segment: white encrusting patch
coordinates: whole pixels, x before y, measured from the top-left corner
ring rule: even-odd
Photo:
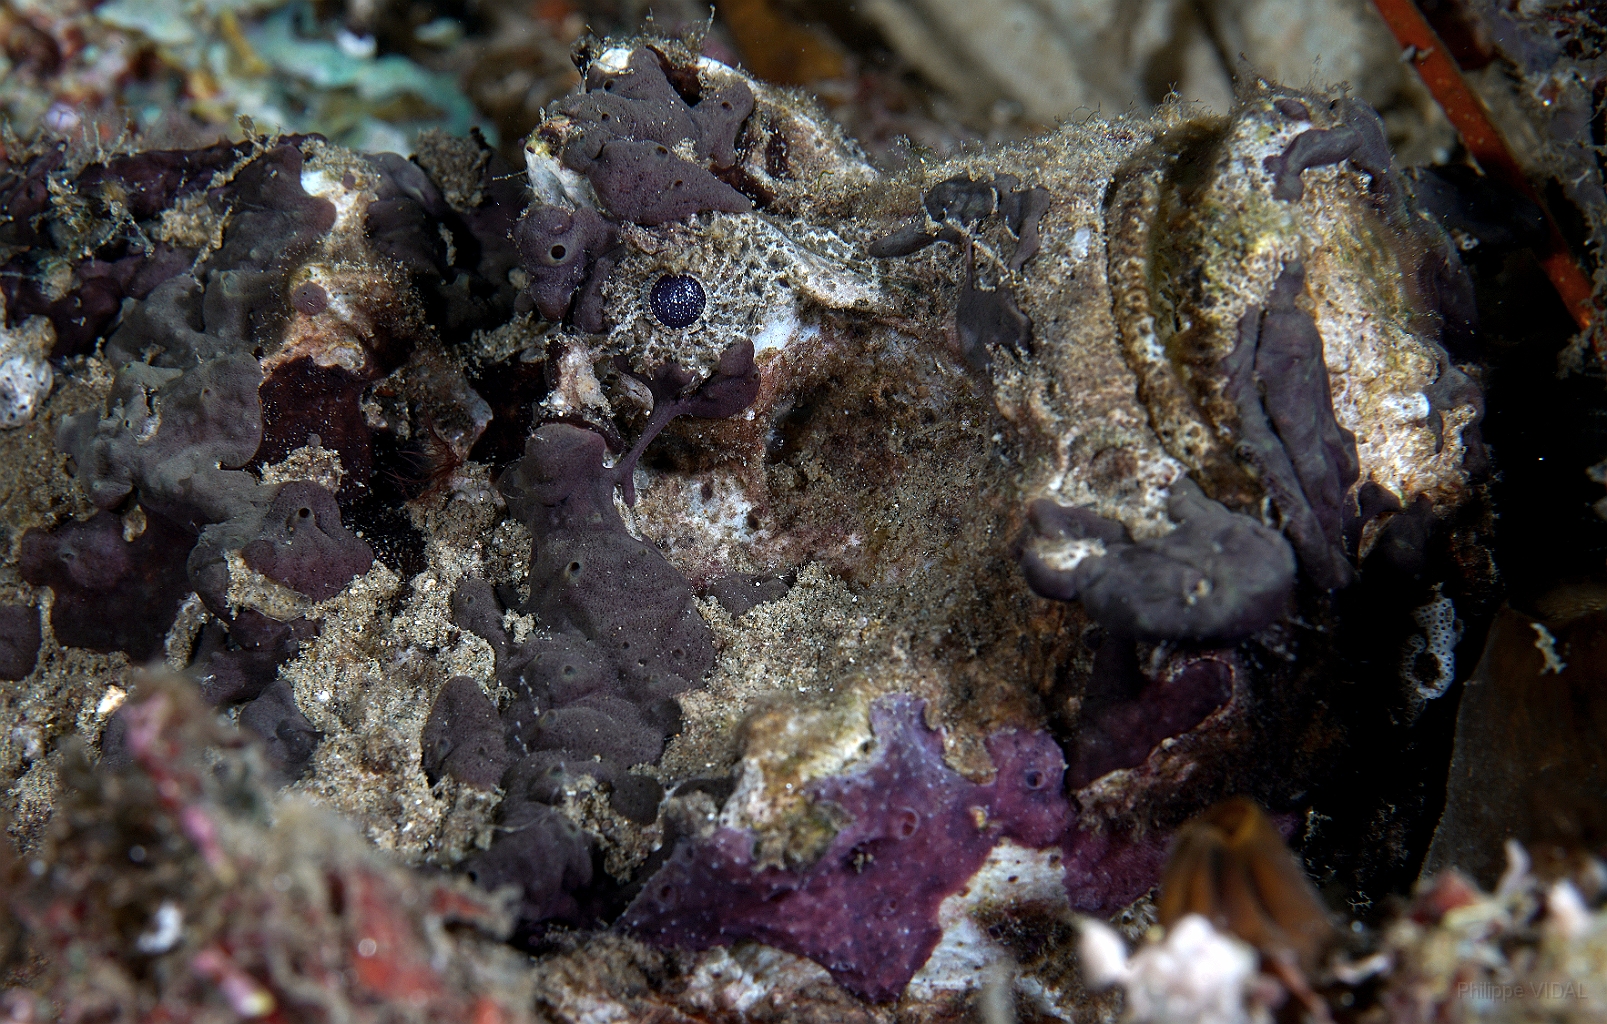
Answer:
[[[300,177],[301,187],[308,195],[324,199],[334,205],[336,216],[330,234],[335,234],[353,228],[361,232],[362,225],[353,223],[352,219],[358,211],[358,203],[361,193],[359,189],[346,187],[339,178],[333,176],[326,168],[308,168],[304,166]]]
[[[1421,391],[1399,394],[1393,394],[1386,397],[1380,402],[1380,408],[1388,415],[1392,416],[1400,423],[1419,423],[1427,419],[1431,411],[1429,398]]]
[[[779,307],[773,316],[762,324],[752,338],[756,354],[784,348],[791,340],[808,341],[819,335],[821,329],[814,325],[802,325],[792,307]]]
[[[976,917],[991,908],[1016,907],[1033,904],[1062,909],[1068,908],[1061,855],[1058,849],[1033,850],[1006,840],[995,847],[964,889],[942,901],[938,917],[944,936],[906,990],[906,997],[929,999],[944,993],[982,990],[996,964],[1007,967],[1012,963],[1009,951],[985,932]],[[1014,978],[1016,989],[1036,1001],[1041,1011],[1067,1020],[1056,1004],[1059,995],[1034,978]]]
[[[1049,542],[1041,543],[1036,550],[1048,567],[1060,572],[1068,572],[1073,570],[1085,560],[1091,557],[1101,557],[1107,553],[1105,543],[1098,539],[1075,539],[1055,543]]]
[[[1074,258],[1079,261],[1085,259],[1088,255],[1093,235],[1090,228],[1083,226],[1075,230],[1071,242],[1071,251]]]
[[[48,357],[55,340],[55,332],[45,317],[31,317],[14,328],[4,328],[5,312],[4,298],[0,295],[0,428],[15,428],[29,421],[51,392],[54,382],[54,374]]]

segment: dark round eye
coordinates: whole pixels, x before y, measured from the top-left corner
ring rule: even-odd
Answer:
[[[654,317],[663,325],[670,328],[684,328],[697,321],[705,310],[706,300],[704,289],[695,278],[685,275],[664,275],[652,287],[649,296],[649,306]]]

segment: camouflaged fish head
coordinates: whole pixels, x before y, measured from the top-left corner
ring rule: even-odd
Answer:
[[[1288,540],[1306,574],[1325,590],[1347,584],[1379,523],[1361,523],[1357,492],[1370,484],[1383,506],[1455,506],[1479,454],[1480,395],[1449,358],[1441,339],[1466,328],[1470,299],[1443,234],[1415,213],[1407,184],[1393,168],[1378,118],[1363,104],[1251,82],[1228,118],[1172,107],[1150,120],[1088,121],[1022,145],[925,164],[896,175],[879,174],[814,104],[668,42],[586,50],[583,90],[559,104],[526,146],[536,203],[516,232],[541,314],[568,323],[594,357],[615,357],[644,374],[671,364],[702,380],[731,347],[751,342],[772,411],[798,397],[779,377],[793,354],[849,334],[895,339],[965,372],[1010,427],[1006,443],[1025,459],[1018,481],[1021,504],[1046,498],[1120,524],[1130,536],[1108,543],[1074,528],[1034,537],[1028,555],[1039,576],[1071,572],[1081,552],[1149,542],[1172,532],[1171,485],[1186,473],[1211,501],[1253,518]],[[1182,635],[1221,633],[1202,624]],[[1278,555],[1270,535],[1260,554]]]

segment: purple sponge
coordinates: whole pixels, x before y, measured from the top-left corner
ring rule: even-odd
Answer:
[[[105,652],[121,650],[138,662],[160,654],[164,638],[189,587],[183,559],[195,536],[151,515],[144,531],[131,541],[125,539],[123,520],[109,513],[102,513],[85,522],[69,522],[48,533],[30,529],[23,538],[19,561],[21,574],[30,584],[50,586],[56,595],[50,618],[56,638],[61,644]]]
[[[37,663],[42,641],[42,632],[38,610],[30,605],[0,604],[0,680],[20,680],[31,674]]]
[[[325,600],[339,594],[351,580],[369,569],[374,561],[371,548],[344,527],[333,495],[319,485],[301,480],[282,484],[266,512],[260,535],[242,548],[242,556],[253,569],[318,601]]]
[[[421,738],[423,768],[432,785],[443,773],[477,789],[490,790],[500,782],[509,761],[495,704],[473,679],[466,676],[456,676],[445,683],[436,698]]]
[[[923,723],[924,702],[905,694],[879,699],[870,712],[878,749],[874,759],[852,772],[813,784],[812,798],[838,805],[851,818],[818,861],[804,870],[754,869],[754,836],[728,827],[679,847],[627,911],[623,924],[658,944],[700,949],[748,938],[805,956],[827,968],[839,984],[869,1000],[894,999],[931,954],[942,934],[936,918],[943,899],[964,887],[1000,840],[1008,838],[1031,848],[1055,843],[1066,830],[1069,811],[1061,789],[1065,763],[1057,745],[1042,733],[1000,732],[987,741],[998,773],[991,783],[974,784],[945,765],[941,736]]]

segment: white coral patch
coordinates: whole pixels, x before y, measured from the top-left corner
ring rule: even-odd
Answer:
[[[754,334],[753,341],[756,354],[785,347],[795,334],[799,332],[800,323],[792,307],[780,307]],[[817,327],[811,327],[809,331],[811,335],[820,333]]]
[[[332,204],[335,210],[335,219],[331,233],[339,233],[345,230],[363,230],[362,214],[366,208],[366,203],[359,209],[359,201],[362,195],[358,188],[345,186],[341,177],[335,175],[332,168],[304,166],[300,180],[302,190],[311,196],[324,199]]]
[[[0,359],[0,428],[15,428],[31,420],[53,386],[53,372],[48,362],[32,355],[17,354]]]
[[[1089,557],[1100,557],[1106,554],[1106,545],[1100,539],[1075,539],[1056,542],[1042,542],[1037,546],[1036,551],[1048,567],[1059,572],[1068,572],[1073,570]]]
[[[1246,987],[1256,975],[1256,953],[1240,940],[1217,931],[1204,917],[1189,914],[1169,930],[1164,941],[1143,947],[1129,960],[1126,987],[1129,1019],[1139,1024],[1249,1024],[1252,1018],[1246,999]]]
[[[1079,261],[1085,259],[1088,255],[1093,237],[1090,227],[1084,226],[1076,229],[1072,238],[1071,251],[1074,258]]]
[[[55,333],[48,320],[42,317],[31,317],[15,328],[9,330],[0,325],[0,428],[15,428],[31,420],[52,389],[55,378],[47,357],[55,341]],[[0,324],[4,323],[5,301],[0,297]]]
[[[924,966],[911,981],[905,995],[917,999],[931,999],[943,993],[980,991],[998,969],[1010,966],[1011,956],[1007,949],[991,937],[977,921],[979,914],[992,908],[1032,904],[1067,910],[1063,867],[1059,849],[1033,850],[1006,840],[994,848],[982,866],[961,891],[945,899],[938,912],[943,936]],[[1017,979],[1014,986],[1040,1003],[1040,1010],[1062,1017],[1054,1005],[1056,995],[1032,979]]]
[[[527,174],[534,197],[538,203],[572,209],[578,207],[596,208],[598,204],[590,182],[580,174],[562,165],[546,142],[536,134],[532,134],[525,146]]]
[[[1431,410],[1430,402],[1426,394],[1419,392],[1386,395],[1379,404],[1382,411],[1399,423],[1420,423],[1429,417]]]
[[[1081,922],[1078,950],[1085,981],[1093,989],[1103,989],[1130,979],[1131,975],[1125,943],[1115,931],[1103,922],[1089,918]]]
[[[183,936],[183,919],[181,909],[172,900],[163,900],[155,912],[149,928],[137,937],[136,946],[139,951],[147,955],[158,955],[167,952],[176,946]]]

